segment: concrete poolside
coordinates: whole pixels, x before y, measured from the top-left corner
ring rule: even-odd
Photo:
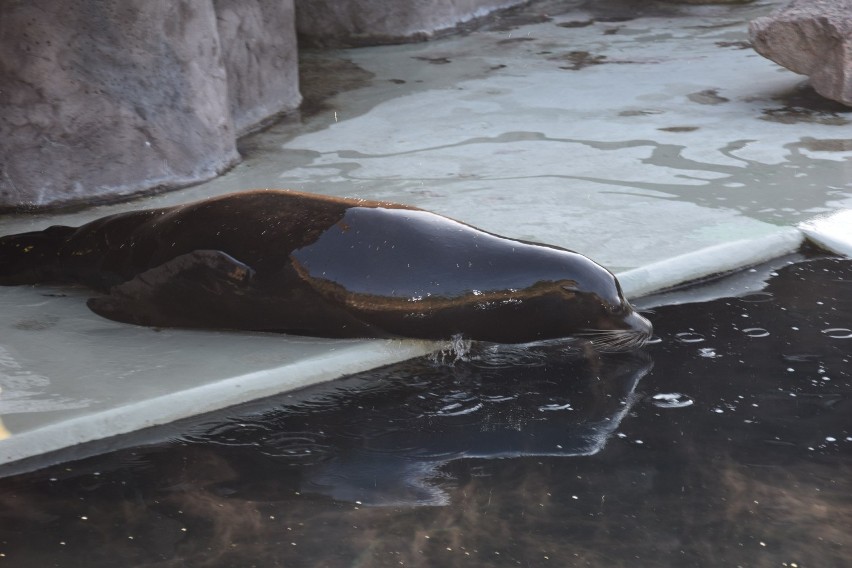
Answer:
[[[302,65],[317,82],[302,85],[315,114],[302,120],[292,117],[242,142],[245,162],[218,180],[165,195],[71,213],[0,217],[0,234],[40,229],[52,224],[77,225],[113,212],[173,204],[253,187],[275,187],[409,203],[512,237],[551,243],[580,251],[620,274],[627,296],[636,297],[685,281],[761,262],[796,250],[807,237],[843,254],[852,255],[852,110],[827,102],[800,88],[802,79],[745,48],[747,20],[769,11],[778,1],[746,6],[677,7],[633,19],[576,9],[545,15],[535,6],[473,32],[428,43],[305,54]],[[0,463],[7,463],[231,405],[427,353],[441,345],[414,341],[338,341],[259,334],[137,328],[100,319],[85,308],[86,290],[44,287],[0,288],[0,414],[4,427]],[[318,93],[340,91],[347,85],[354,88],[322,101]],[[827,221],[798,225],[834,213]]]

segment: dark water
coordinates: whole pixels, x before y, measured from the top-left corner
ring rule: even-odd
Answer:
[[[180,425],[177,436],[154,443],[0,480],[0,563],[12,566],[218,566],[355,567],[392,566],[647,566],[846,567],[852,561],[852,261],[819,257],[781,268],[765,288],[743,297],[659,307],[650,315],[660,340],[641,353],[587,358],[553,346],[533,349],[475,347],[463,362],[416,360],[289,395],[284,395]]]

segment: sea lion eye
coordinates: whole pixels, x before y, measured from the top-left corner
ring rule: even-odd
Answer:
[[[563,293],[563,297],[567,299],[572,298],[579,292],[575,286],[565,285],[561,285],[560,287]]]
[[[613,304],[606,301],[602,301],[603,306],[610,314],[618,316],[626,313],[627,311],[624,304]]]

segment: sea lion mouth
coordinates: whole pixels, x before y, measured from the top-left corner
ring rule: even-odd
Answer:
[[[650,339],[651,335],[643,331],[629,330],[585,330],[575,334],[576,337],[588,340],[592,347],[599,352],[621,352],[635,350],[640,348],[646,344]]]
[[[601,352],[620,352],[638,349],[645,345],[651,338],[653,329],[652,324],[646,318],[632,311],[623,321],[627,329],[584,329],[577,332],[575,336],[589,341],[594,349]]]

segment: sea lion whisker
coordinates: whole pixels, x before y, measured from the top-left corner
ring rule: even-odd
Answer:
[[[650,337],[650,333],[645,332],[644,330],[624,329],[609,330],[599,329],[585,329],[576,333],[575,336],[580,338],[587,339],[596,350],[603,351],[624,351],[638,348],[645,344]]]

